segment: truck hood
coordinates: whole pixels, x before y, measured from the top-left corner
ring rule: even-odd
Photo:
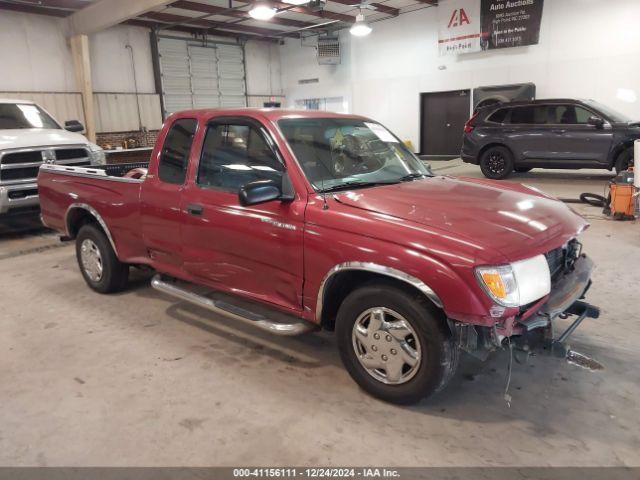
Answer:
[[[543,193],[522,185],[506,182],[496,182],[467,178],[456,178],[440,176],[393,185],[354,190],[334,195],[336,201],[355,208],[389,216],[443,230],[487,248],[496,250],[504,255],[509,262],[533,256],[556,248],[575,236],[588,226],[587,222],[563,203]]]
[[[5,129],[0,131],[0,150],[19,148],[26,148],[42,146],[72,145],[82,144],[86,145],[90,143],[83,135],[62,129]]]

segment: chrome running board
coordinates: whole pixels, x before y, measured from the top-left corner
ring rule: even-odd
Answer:
[[[317,326],[309,322],[302,320],[297,320],[292,323],[281,323],[275,322],[260,314],[221,300],[215,300],[185,289],[175,284],[164,281],[160,275],[155,275],[151,282],[151,286],[155,289],[177,298],[199,306],[226,317],[246,323],[257,327],[270,333],[282,336],[292,336],[302,334],[317,329]]]

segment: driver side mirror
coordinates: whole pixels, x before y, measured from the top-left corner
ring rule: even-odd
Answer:
[[[239,200],[241,205],[246,206],[269,202],[275,200],[288,201],[293,200],[294,196],[291,187],[289,177],[284,173],[281,184],[271,179],[256,180],[248,183],[240,188],[239,193]]]
[[[83,132],[85,129],[82,123],[77,120],[72,120],[68,121],[65,121],[64,129],[71,132]]]
[[[602,118],[595,116],[590,116],[588,119],[587,123],[599,129],[604,127],[604,121]]]

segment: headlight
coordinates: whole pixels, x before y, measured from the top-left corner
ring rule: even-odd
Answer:
[[[516,307],[528,304],[541,298],[550,293],[551,281],[548,264],[543,254],[538,256],[506,265],[477,267],[475,271],[479,284],[489,296],[493,300],[499,305],[507,307]]]
[[[92,165],[102,165],[106,164],[106,156],[104,150],[99,146],[92,143],[88,145],[89,151],[89,158]]]

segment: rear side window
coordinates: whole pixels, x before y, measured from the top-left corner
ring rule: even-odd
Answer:
[[[166,137],[160,157],[158,175],[161,180],[168,183],[177,184],[183,184],[185,180],[190,150],[197,125],[197,120],[193,119],[179,119],[174,122],[169,131]]]
[[[497,123],[505,123],[505,120],[509,111],[508,109],[504,108],[505,109],[500,109],[496,111],[487,118],[487,121]]]
[[[234,124],[215,124],[208,127],[203,146],[202,154],[198,171],[197,184],[206,187],[214,188],[231,192],[237,192],[243,186],[253,181],[270,179],[276,181],[280,180],[284,169],[260,131],[253,126]]]
[[[547,124],[547,106],[527,106],[525,107],[516,107],[512,109],[510,124]]]
[[[579,106],[571,105],[555,105],[550,107],[550,121],[555,124],[587,124],[588,120],[592,113],[588,110]]]

